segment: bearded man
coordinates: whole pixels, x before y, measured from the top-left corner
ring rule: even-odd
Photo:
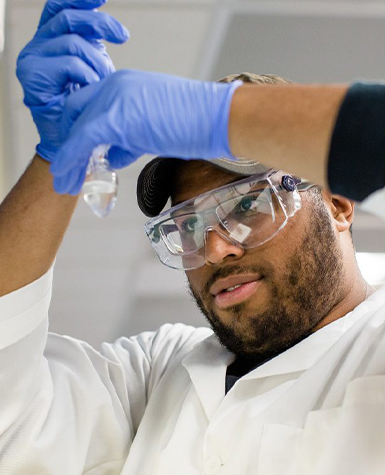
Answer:
[[[94,86],[73,93],[65,89],[56,102],[50,100],[69,79],[63,61],[56,61],[56,75],[52,75],[53,62],[42,62],[39,70],[30,69],[34,55],[61,45],[68,55],[67,27],[73,18],[80,31],[87,31],[87,17],[94,22],[93,32],[103,31],[106,36],[122,42],[127,35],[114,20],[93,11],[99,1],[87,3],[92,12],[82,12],[88,5],[80,0],[65,1],[65,20],[58,3],[50,0],[44,17],[52,36],[31,43],[20,57],[18,71],[27,97],[35,100],[30,106],[43,140],[31,164],[0,207],[0,343],[2,394],[0,406],[0,473],[66,475],[70,474],[179,475],[196,474],[323,475],[361,473],[382,474],[385,463],[382,441],[385,435],[385,288],[375,291],[364,281],[357,266],[351,234],[355,203],[286,171],[262,166],[254,161],[204,157],[156,158],[143,169],[138,181],[138,205],[149,218],[146,233],[163,264],[186,272],[192,294],[213,329],[165,324],[158,330],[103,345],[99,353],[82,341],[48,333],[48,313],[52,285],[53,263],[78,198],[55,193],[47,159],[54,157],[55,186],[75,192],[81,187],[86,163],[64,160],[62,120],[77,120],[70,112],[77,100],[86,98],[91,105],[79,116],[78,127],[88,126],[87,113],[92,114]],[[86,45],[76,37],[82,59],[74,61],[87,82],[111,71],[111,64],[97,40]],[[200,91],[223,91],[226,104],[237,87],[258,88],[263,84],[286,85],[286,79],[244,73],[226,78],[227,84],[198,86]],[[107,78],[95,103],[108,107],[129,90],[119,86],[134,75],[123,71]],[[112,143],[125,123],[116,122],[115,127],[102,128],[101,143]],[[42,91],[33,87],[44,78],[44,97],[51,97],[45,107],[35,104]],[[121,149],[112,147],[111,160],[127,160]],[[197,142],[217,143],[211,134],[204,136],[195,131]],[[84,58],[89,53],[94,65],[92,75]],[[124,109],[111,107],[104,120]],[[228,121],[219,117],[219,126],[227,130]],[[181,137],[188,130],[179,123]],[[224,150],[218,144],[210,150]],[[153,130],[162,135],[162,127]],[[157,137],[149,134],[149,143]]]

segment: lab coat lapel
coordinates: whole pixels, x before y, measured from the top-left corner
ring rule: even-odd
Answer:
[[[340,407],[343,403],[347,388],[350,382],[369,375],[383,375],[385,371],[385,350],[383,345],[377,343],[385,340],[385,317],[383,307],[377,311],[377,307],[369,302],[362,306],[361,310],[366,310],[366,315],[356,320],[354,325],[310,368],[303,373],[294,386],[290,388],[284,396],[267,410],[265,415],[274,414],[275,421],[295,426],[303,426],[309,412]]]
[[[359,322],[363,316],[368,315],[368,312],[373,312],[379,307],[383,305],[385,294],[385,285],[380,292],[378,291],[348,314],[342,318],[333,322],[319,330],[289,349],[249,373],[242,378],[244,380],[249,380],[266,377],[270,377],[279,374],[293,373],[307,370],[316,364],[340,339],[349,329]]]
[[[225,381],[227,366],[234,361],[234,355],[221,346],[214,334],[202,342],[198,344],[190,354],[183,360],[182,364],[186,368],[207,416],[210,421],[225,396]]]

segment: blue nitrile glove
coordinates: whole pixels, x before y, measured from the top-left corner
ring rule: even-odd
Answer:
[[[33,39],[21,52],[17,61],[17,75],[24,91],[24,103],[30,109],[39,133],[41,141],[36,149],[39,155],[51,162],[66,136],[60,130],[63,107],[66,99],[71,92],[82,86],[98,81],[116,70],[101,41],[103,39],[115,43],[123,43],[128,39],[129,35],[125,27],[111,16],[94,10],[106,3],[106,0],[49,0],[46,4],[36,33]]]
[[[113,74],[99,83],[84,88],[69,97],[63,115],[63,130],[70,130],[69,138],[59,151],[51,167],[51,171],[55,177],[54,185],[57,192],[75,194],[79,192],[83,183],[89,158],[94,147],[103,144],[111,144],[108,156],[112,168],[120,168],[128,165],[145,153],[184,158],[209,158],[223,156],[232,157],[228,142],[228,125],[230,105],[234,91],[242,82],[240,81],[228,84],[195,81],[161,74],[124,70]]]

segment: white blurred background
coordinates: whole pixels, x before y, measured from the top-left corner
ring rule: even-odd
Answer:
[[[109,51],[117,68],[131,68],[163,72],[201,79],[218,79],[228,74],[245,71],[278,74],[298,82],[349,82],[355,79],[381,80],[385,78],[385,1],[315,0],[290,1],[260,0],[245,1],[239,0],[110,0],[105,10],[115,16],[129,28],[132,39],[124,46],[110,46]],[[197,325],[206,324],[186,292],[183,272],[168,270],[158,262],[143,231],[144,218],[137,208],[135,193],[137,175],[149,158],[145,157],[128,169],[119,172],[120,192],[116,210],[105,220],[96,219],[81,201],[56,262],[53,299],[50,312],[51,330],[84,339],[97,347],[102,341],[157,328],[163,323],[180,321]],[[34,33],[45,0],[7,0],[6,51],[1,63],[0,114],[0,196],[4,196],[20,175],[33,155],[38,137],[28,111],[22,104],[22,92],[15,76],[15,63],[17,54]],[[361,266],[367,278],[375,283],[385,279],[385,221],[358,210],[354,226],[354,238]]]

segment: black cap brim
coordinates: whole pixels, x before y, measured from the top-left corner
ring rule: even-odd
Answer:
[[[144,214],[149,217],[154,217],[160,214],[166,205],[171,195],[175,178],[175,168],[176,163],[185,161],[177,158],[168,158],[156,157],[145,166],[138,177],[137,188],[137,199],[139,207]],[[233,160],[225,158],[217,158],[208,161],[213,165],[241,176],[249,176],[257,174],[264,174],[270,169],[259,163],[243,159],[239,160]]]

